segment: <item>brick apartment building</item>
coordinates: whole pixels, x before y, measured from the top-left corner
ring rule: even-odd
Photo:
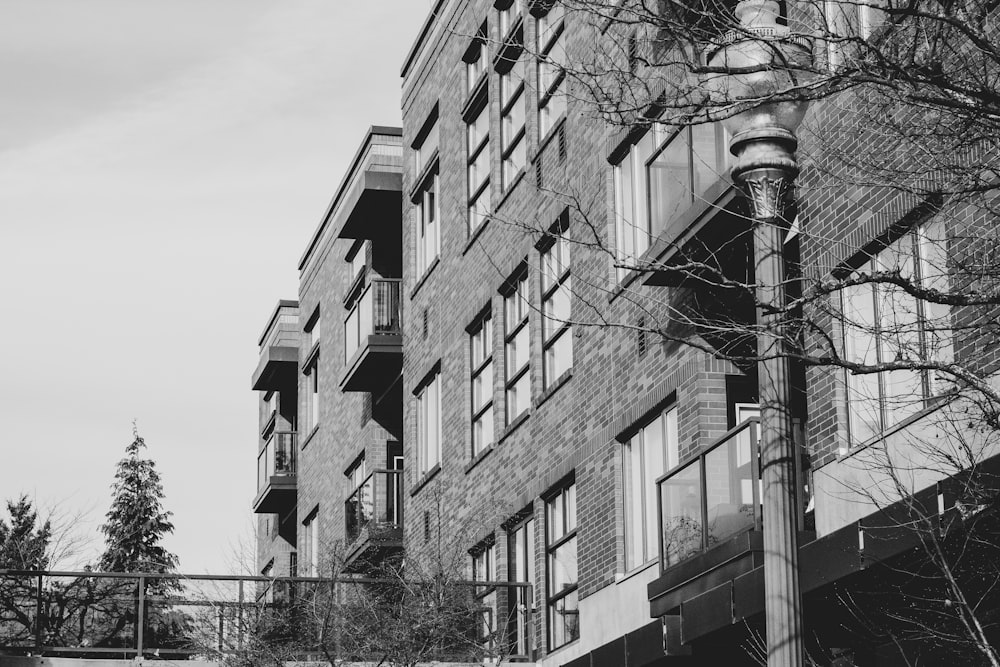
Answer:
[[[688,306],[753,322],[754,304],[686,284],[672,268],[691,247],[708,248],[727,278],[752,283],[753,266],[747,207],[726,175],[730,159],[722,126],[695,126],[675,135],[654,124],[622,131],[593,116],[558,65],[563,54],[593,47],[593,25],[554,3],[499,0],[437,0],[402,68],[402,130],[372,128],[302,258],[299,300],[279,303],[263,335],[253,388],[261,392],[259,565],[263,573],[311,575],[323,570],[324,546],[338,541],[349,571],[404,548],[408,564],[440,557],[441,536],[460,537],[470,580],[531,582],[533,599],[483,588],[483,605],[512,620],[510,653],[545,666],[750,663],[764,608],[760,503],[757,372],[752,366],[721,360],[712,351],[741,345],[726,332],[704,332],[702,348],[663,340],[651,333]],[[887,573],[873,564],[910,554],[920,536],[899,529],[897,504],[885,508],[857,491],[877,476],[859,445],[882,440],[895,455],[912,458],[911,437],[944,438],[934,380],[926,370],[910,378],[923,392],[916,407],[888,409],[893,384],[846,375],[842,369],[794,367],[794,414],[803,454],[797,462],[800,583],[810,637],[840,664],[894,664],[879,639],[857,635],[858,619],[838,610],[838,595]],[[823,242],[791,242],[807,272],[819,275],[891,253],[921,267],[933,263],[923,239],[942,237],[924,203],[904,193],[825,190],[807,166],[801,180],[799,222]],[[921,470],[909,483],[919,501],[951,508],[954,488],[943,470]],[[818,124],[844,123],[842,107],[820,102],[811,110]],[[850,356],[872,346],[859,331],[840,331]],[[872,301],[871,286],[859,286],[844,297],[852,304]],[[624,266],[635,256],[658,268],[637,273]],[[807,160],[824,159],[804,141]],[[920,312],[927,321],[950,315],[940,312]],[[667,180],[649,175],[661,165]]]

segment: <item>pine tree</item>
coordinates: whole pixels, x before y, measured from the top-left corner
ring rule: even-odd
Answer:
[[[48,550],[52,536],[52,527],[48,520],[38,526],[38,516],[27,496],[23,495],[16,501],[7,501],[7,508],[10,519],[9,525],[0,518],[0,569],[37,570],[47,569],[48,564]]]
[[[160,477],[153,460],[140,456],[147,445],[134,425],[133,430],[134,439],[126,448],[126,455],[118,464],[114,482],[112,503],[101,529],[106,539],[106,548],[99,564],[100,570],[120,572],[148,572],[165,573],[173,571],[177,564],[177,557],[161,546],[161,540],[175,529],[170,519],[171,513],[163,510],[162,501],[164,495]]]

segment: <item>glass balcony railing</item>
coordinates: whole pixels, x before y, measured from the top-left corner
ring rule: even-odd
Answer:
[[[759,529],[761,524],[761,495],[759,453],[759,419],[751,419],[740,425],[692,461],[668,473],[657,482],[660,507],[661,565],[664,569],[747,530]]]
[[[276,431],[271,434],[264,449],[258,456],[258,493],[268,486],[271,477],[292,475],[296,474],[296,432],[284,431]]]
[[[349,542],[356,541],[367,528],[370,536],[374,531],[401,529],[402,497],[402,470],[376,470],[369,474],[345,502],[346,535]]]
[[[372,280],[354,304],[345,321],[345,363],[349,363],[360,348],[367,343],[367,337],[375,335],[397,335],[401,333],[400,304],[400,279],[379,279]]]

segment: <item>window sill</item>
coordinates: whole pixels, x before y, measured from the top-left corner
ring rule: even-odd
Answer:
[[[573,369],[571,368],[567,370],[547,388],[535,402],[533,407],[537,409],[539,407],[547,401],[560,389],[569,382],[569,381],[573,376]]]
[[[424,272],[411,291],[409,297],[412,300],[423,285],[440,262],[440,256],[438,254]]]
[[[306,375],[310,374],[312,370],[316,365],[319,354],[320,343],[317,341],[312,347],[308,353],[303,363],[303,374]]]
[[[473,231],[468,240],[461,253],[463,256],[467,254],[481,235],[489,223],[491,219],[490,217],[486,217],[486,219]]]
[[[299,450],[304,450],[311,441],[316,435],[320,428],[320,424],[316,424],[307,436],[302,442]]]
[[[466,465],[464,472],[467,474],[471,471],[494,450],[494,445],[491,445],[481,452]]]
[[[527,409],[515,418],[503,431],[497,441],[498,446],[506,439],[524,423],[526,422],[531,415],[531,410]]]
[[[659,563],[658,557],[654,557],[653,559],[626,572],[617,574],[615,578],[615,584],[621,584],[648,570]]]
[[[441,470],[441,463],[437,464],[427,472],[417,482],[414,487],[410,492],[410,496],[413,497],[437,475]]]
[[[526,173],[523,167],[512,180],[508,187],[504,190],[500,201],[495,210],[501,209],[512,194],[518,185],[524,178]]]
[[[571,641],[561,645],[557,648],[552,649],[548,649],[548,650],[545,656],[546,659],[575,645],[580,641],[579,637]]]

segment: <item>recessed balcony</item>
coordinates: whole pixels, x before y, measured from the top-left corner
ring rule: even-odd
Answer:
[[[258,492],[253,504],[253,512],[259,514],[282,514],[295,507],[297,494],[297,433],[289,431],[277,431],[272,433],[258,457]]]
[[[402,348],[400,294],[400,279],[379,279],[372,280],[352,306],[344,324],[345,332],[345,370],[340,382],[342,391],[376,392],[389,386],[402,370]]]
[[[402,491],[403,479],[401,470],[383,470],[374,470],[345,501],[345,534],[348,546],[347,565],[359,567],[377,562],[389,554],[402,549]]]

